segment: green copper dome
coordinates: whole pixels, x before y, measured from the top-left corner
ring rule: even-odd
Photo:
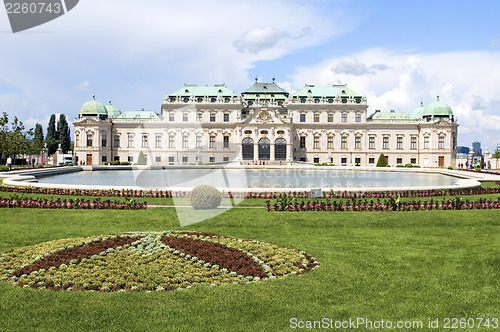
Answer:
[[[80,111],[80,115],[93,116],[101,116],[99,115],[107,116],[107,111],[105,106],[101,103],[95,100],[95,95],[94,95],[92,100],[91,100],[87,102],[81,107]]]
[[[109,102],[109,105],[105,106],[105,108],[107,112],[108,117],[112,118],[116,118],[121,115],[121,111],[116,107],[111,104],[111,99]]]
[[[410,114],[410,119],[421,119],[425,110],[425,107],[423,106],[423,102],[421,102],[421,105],[413,110]]]
[[[450,106],[447,104],[439,100],[439,97],[437,97],[437,100],[425,107],[424,111],[422,115],[424,117],[446,117],[453,116],[453,112]]]

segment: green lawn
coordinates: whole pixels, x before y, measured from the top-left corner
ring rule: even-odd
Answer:
[[[320,267],[301,276],[250,284],[195,288],[168,292],[130,293],[67,292],[20,288],[0,282],[0,331],[30,330],[67,331],[145,331],[150,330],[173,331],[276,331],[289,329],[291,317],[301,320],[319,320],[323,318],[338,320],[361,317],[373,320],[419,320],[427,324],[429,318],[462,317],[500,318],[500,212],[495,210],[391,212],[316,212],[302,213],[280,212],[267,213],[264,209],[233,209],[221,215],[187,228],[193,230],[218,233],[243,238],[249,238],[304,250],[318,259]],[[150,208],[140,211],[113,211],[0,209],[0,252],[49,240],[114,232],[179,229],[174,208]]]

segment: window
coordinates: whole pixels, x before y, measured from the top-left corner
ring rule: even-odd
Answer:
[[[361,137],[357,136],[355,138],[355,149],[361,149]]]
[[[301,113],[300,116],[300,122],[306,122],[306,115],[305,113]]]
[[[175,121],[175,113],[173,112],[169,112],[169,121],[171,122]]]
[[[342,157],[341,160],[341,164],[347,164],[347,157]]]
[[[314,157],[313,160],[314,163],[317,164],[319,163],[319,157]]]
[[[214,156],[210,156],[209,158],[209,162],[211,163],[215,163],[215,157]]]
[[[188,148],[188,137],[187,135],[183,135],[182,138],[182,148]]]
[[[120,145],[120,137],[119,135],[115,135],[114,138],[114,147],[119,147]]]
[[[102,156],[101,160],[102,158],[102,163],[106,163],[107,161],[107,156]]]
[[[162,143],[161,145],[162,136],[158,134],[156,135],[155,136],[155,148],[161,148],[161,147]]]
[[[342,113],[341,118],[341,122],[346,123],[347,121],[347,113]]]
[[[216,118],[216,113],[212,112],[211,114],[210,112],[210,122],[215,122]]]
[[[156,156],[155,158],[155,162],[160,163],[161,161],[161,156]]]
[[[127,146],[129,148],[133,148],[134,146],[134,136],[132,134],[128,134],[127,137],[127,143],[128,141]]]
[[[403,163],[402,158],[396,158],[396,163],[398,164],[402,164]]]
[[[361,122],[361,113],[356,113],[355,118],[355,122]]]
[[[444,149],[444,136],[439,136],[438,141],[438,149]]]
[[[75,137],[75,147],[78,147],[79,145],[79,134],[76,134]]]
[[[128,156],[128,158],[127,159],[129,163],[132,163],[133,161],[133,156]]]
[[[187,122],[188,120],[188,114],[189,113],[185,112],[183,114],[183,122]]]
[[[140,145],[144,148],[147,148],[148,146],[148,136],[146,135],[142,135],[142,145]]]
[[[198,112],[196,117],[196,121],[199,122],[203,121],[202,120],[202,113],[200,112]]]
[[[320,142],[318,141],[320,141],[320,137],[318,136],[314,136],[313,143],[313,148],[315,149],[319,149]]]
[[[225,122],[229,122],[229,113],[224,113],[223,117],[223,121]]]
[[[347,149],[347,136],[342,136],[341,139],[341,149]]]
[[[417,138],[416,136],[412,136],[410,142],[410,149],[412,150],[416,150],[417,148]]]
[[[202,136],[196,136],[196,148],[201,148],[201,146]]]
[[[356,157],[355,160],[355,166],[360,166],[361,162],[361,158],[360,157]]]
[[[228,156],[224,156],[223,158],[223,162],[229,162],[229,157]]]
[[[101,145],[102,147],[106,147],[107,145],[107,135],[101,135]]]
[[[388,136],[384,136],[383,139],[383,149],[389,149],[389,138]]]
[[[403,149],[403,136],[398,136],[397,139],[397,144],[396,149],[401,150]]]
[[[119,156],[114,156],[114,161],[120,161],[120,160]]]
[[[333,122],[334,120],[334,113],[330,112],[329,114],[328,112],[328,122]]]
[[[430,147],[430,138],[431,137],[427,136],[425,137],[424,138],[424,149],[429,149]]]
[[[188,163],[188,157],[186,156],[182,156],[182,163]]]
[[[223,148],[229,148],[229,136],[223,136]]]
[[[301,149],[305,149],[306,147],[306,137],[303,136],[299,138],[300,142],[299,140],[299,148]]]
[[[410,161],[411,164],[416,164],[417,163],[416,158],[411,158]]]
[[[374,157],[370,157],[368,160],[369,165],[370,164],[374,164],[375,162],[375,158]]]
[[[169,164],[173,164],[175,160],[174,157],[175,156],[169,156],[168,159]]]
[[[375,149],[375,138],[374,136],[370,136],[369,139],[369,149]]]
[[[282,135],[286,133],[282,130],[278,130],[277,133],[278,135]]]
[[[87,146],[90,147],[93,145],[93,135],[91,134],[87,134]]]
[[[327,149],[333,149],[334,147],[334,137],[332,136],[328,136],[327,139]]]
[[[254,158],[254,142],[251,138],[247,137],[242,140],[242,156],[243,160],[253,160]]]
[[[168,147],[171,148],[175,148],[175,136],[173,135],[169,135],[169,142]]]
[[[215,138],[217,138],[213,135],[212,134],[209,138],[209,148],[215,148]]]
[[[314,122],[319,122],[320,120],[320,114],[318,113],[314,113]]]

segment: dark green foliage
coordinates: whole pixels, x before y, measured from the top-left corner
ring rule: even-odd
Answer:
[[[0,165],[0,172],[8,171],[10,169],[8,167],[4,165]]]
[[[194,188],[191,192],[189,198],[190,198],[190,202],[192,206],[195,210],[202,209],[213,209],[217,208],[220,204],[222,199],[222,195],[217,189],[212,186],[208,185],[201,185]]]
[[[124,162],[120,162],[120,165],[129,165],[129,162],[123,161]]]
[[[30,151],[34,154],[39,154],[41,153],[44,146],[44,140],[43,129],[41,125],[37,123],[35,127],[34,134],[34,136],[32,144],[32,151]]]
[[[380,154],[379,158],[378,159],[376,167],[386,167],[388,166],[386,158],[384,155],[385,154]]]
[[[63,153],[67,153],[69,151],[71,147],[71,142],[70,131],[66,118],[65,114],[61,114],[58,121],[57,126],[57,136],[58,144],[61,144],[61,149]]]
[[[55,153],[58,147],[58,139],[55,124],[55,116],[56,115],[52,114],[49,121],[47,129],[47,133],[45,143],[46,141],[48,152],[48,154],[51,155]]]
[[[118,160],[116,160],[110,163],[113,165],[120,165],[120,161]]]

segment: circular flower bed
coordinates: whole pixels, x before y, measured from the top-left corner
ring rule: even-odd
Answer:
[[[23,287],[44,288],[58,290],[132,291],[158,291],[192,287],[199,284],[214,285],[232,283],[237,284],[300,274],[319,266],[314,258],[302,251],[289,249],[258,241],[237,239],[216,234],[184,231],[164,231],[166,232],[125,233],[83,238],[66,239],[51,241],[10,251],[0,255],[0,279]]]

